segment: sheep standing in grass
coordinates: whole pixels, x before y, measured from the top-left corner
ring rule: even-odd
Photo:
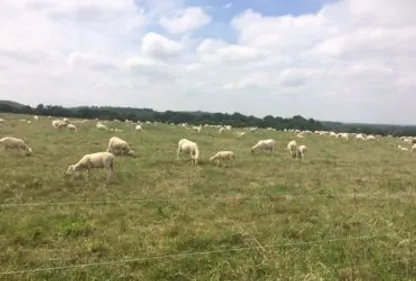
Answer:
[[[198,162],[200,154],[199,148],[197,144],[197,143],[191,141],[187,139],[182,139],[178,141],[177,156],[177,160],[179,160],[179,156],[180,152],[187,153],[189,153],[191,156],[192,162],[196,164],[198,164]]]
[[[125,141],[117,137],[111,137],[109,141],[107,151],[108,152],[114,153],[115,155],[119,155],[121,154],[122,156],[126,155],[134,157],[136,157],[136,153],[131,149],[129,144]]]
[[[75,131],[76,132],[77,131],[77,127],[73,124],[68,124],[67,127],[67,129],[71,131]]]
[[[294,158],[296,157],[297,142],[294,140],[293,140],[289,142],[287,146],[287,150],[288,150],[290,155]]]
[[[97,123],[96,126],[97,129],[100,130],[106,130],[104,131],[108,130],[107,126],[101,123]]]
[[[0,124],[3,124],[4,123],[4,119],[2,118],[0,118]]]
[[[300,159],[303,159],[305,155],[307,149],[306,145],[301,145],[297,147],[296,150],[296,157]]]
[[[416,148],[416,144],[413,144],[410,151],[412,154],[413,152]]]
[[[231,161],[233,164],[235,160],[235,153],[232,151],[219,151],[213,156],[209,158],[209,162],[214,162],[212,161],[216,160],[217,167],[220,163],[220,162],[223,164],[225,160]]]
[[[276,144],[276,141],[273,139],[267,139],[265,140],[261,140],[256,143],[251,149],[251,153],[253,154],[256,149],[259,149],[264,152],[264,151],[268,151],[273,152]]]
[[[135,126],[135,130],[138,131],[142,131],[142,126],[139,124]]]
[[[98,153],[87,154],[82,157],[76,164],[68,166],[66,174],[70,175],[77,171],[79,172],[86,171],[85,178],[88,179],[89,170],[99,168],[105,168],[108,170],[107,179],[108,182],[113,175],[115,170],[115,157],[112,153],[108,152],[96,152]]]
[[[0,140],[0,148],[5,151],[4,152],[5,154],[8,149],[17,149],[20,151],[25,151],[27,156],[32,154],[32,149],[21,139],[13,137],[5,137],[1,139]]]
[[[52,122],[52,126],[57,129],[61,129],[67,127],[68,123],[66,121],[60,120],[55,120],[53,121]]]

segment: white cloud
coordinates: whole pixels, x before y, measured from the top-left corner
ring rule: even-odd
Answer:
[[[228,9],[232,7],[232,3],[228,3],[223,6],[225,9]]]
[[[183,45],[180,43],[169,39],[159,34],[153,32],[149,32],[144,36],[142,40],[142,44],[141,48],[143,53],[146,55],[157,57],[167,57],[179,54],[183,49]]]
[[[2,97],[34,105],[41,102],[68,105],[84,104],[150,107],[157,109],[226,111],[231,112],[238,111],[262,116],[268,114],[287,116],[298,114],[319,119],[336,120],[409,123],[416,118],[413,108],[416,101],[416,48],[416,18],[412,16],[416,6],[415,0],[378,1],[345,0],[326,5],[316,13],[300,15],[266,16],[249,8],[230,19],[229,26],[213,21],[224,15],[208,15],[205,8],[188,6],[185,0],[119,0],[64,1],[56,0],[1,0],[0,7],[0,90]],[[228,4],[221,4],[219,9],[212,9],[209,13],[223,13]]]
[[[204,12],[202,8],[198,7],[188,7],[188,8],[174,12],[172,15],[167,16],[163,16],[159,21],[160,25],[164,28],[170,33],[177,34],[189,32],[199,28],[211,22],[211,17]]]

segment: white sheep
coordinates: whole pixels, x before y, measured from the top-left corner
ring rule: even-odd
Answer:
[[[224,163],[225,160],[231,161],[233,164],[235,160],[235,153],[232,151],[219,151],[213,156],[209,158],[209,162],[214,162],[212,161],[216,160],[217,167],[221,161],[221,163]]]
[[[4,152],[5,154],[8,149],[17,149],[20,151],[25,151],[27,156],[32,154],[32,149],[21,139],[13,137],[5,137],[1,139],[0,140],[0,146]]]
[[[302,159],[304,158],[307,148],[306,145],[301,145],[297,147],[296,150],[296,157]]]
[[[136,155],[135,151],[131,149],[129,144],[125,141],[119,138],[114,136],[115,137],[111,137],[108,143],[107,153],[108,152],[110,152],[116,155],[120,155],[121,154],[122,156],[126,155],[130,156],[135,157]]]
[[[253,154],[256,149],[259,149],[263,151],[268,151],[273,152],[276,144],[276,141],[273,139],[264,139],[266,140],[261,140],[256,143],[251,149],[251,153]]]
[[[198,132],[200,132],[202,129],[202,125],[198,125],[200,126],[193,126],[192,129]]]
[[[245,132],[238,132],[237,135],[240,139],[242,137],[247,133]]]
[[[370,140],[375,140],[375,137],[372,135],[368,135],[366,139],[367,141]]]
[[[135,126],[135,130],[140,131],[142,131],[142,126],[139,124]]]
[[[33,116],[34,121],[38,121],[39,119],[39,117],[35,115],[36,116]]]
[[[366,140],[366,139],[362,134],[358,134],[355,136],[356,140]]]
[[[77,131],[77,127],[73,124],[69,124],[66,126],[68,130],[73,131],[77,132],[75,131]]]
[[[115,157],[112,153],[108,152],[96,152],[98,153],[87,154],[82,157],[76,164],[68,166],[66,173],[68,175],[70,175],[77,171],[79,172],[86,171],[85,178],[88,179],[89,170],[99,168],[105,168],[108,170],[107,179],[108,182],[113,175],[115,170]]]
[[[200,153],[198,145],[194,142],[187,139],[182,139],[178,141],[177,156],[177,160],[179,160],[179,152],[188,153],[191,155],[192,162],[196,164],[198,164]]]
[[[398,145],[397,148],[398,150],[403,151],[409,151],[409,149],[405,147],[403,147],[400,145]],[[413,150],[413,145],[412,147],[412,152]]]
[[[290,155],[294,158],[296,157],[297,142],[294,140],[293,140],[289,142],[287,146],[287,150],[288,150]]]
[[[68,123],[68,122],[61,120],[55,120],[53,121],[52,122],[52,126],[57,129],[61,129],[67,127]]]
[[[107,126],[102,123],[97,123],[96,126],[97,129],[100,130],[108,130]]]
[[[5,122],[3,118],[0,118],[0,124],[3,124]]]

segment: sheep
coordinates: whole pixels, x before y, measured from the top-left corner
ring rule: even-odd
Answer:
[[[375,137],[372,135],[368,135],[366,139],[367,140],[375,140]]]
[[[220,127],[219,131],[218,131],[220,135],[225,129],[224,127]]]
[[[296,157],[300,159],[303,159],[305,155],[307,149],[306,145],[301,145],[297,147],[296,150]]]
[[[56,120],[52,121],[52,126],[57,129],[61,129],[67,127],[68,123],[62,120]]]
[[[213,156],[209,158],[209,162],[216,160],[216,161],[217,167],[221,161],[222,164],[225,160],[230,160],[233,164],[235,160],[235,153],[232,151],[219,151]]]
[[[416,144],[413,144],[411,148],[410,152],[413,153],[413,150],[416,149]]]
[[[142,126],[139,124],[135,126],[135,130],[140,131],[142,131]]]
[[[101,123],[97,123],[96,126],[97,129],[100,130],[108,130],[107,126]]]
[[[251,150],[251,154],[253,154],[256,149],[260,149],[263,151],[269,151],[273,153],[276,142],[274,139],[264,139],[266,140],[261,140],[257,142],[254,146],[252,146]]]
[[[355,138],[357,139],[355,140],[366,140],[364,136],[361,134],[357,134]]]
[[[9,149],[19,149],[19,151],[25,151],[27,156],[28,156],[32,154],[32,149],[21,139],[13,137],[5,137],[1,139],[0,140],[0,146],[4,151],[5,154],[8,148]]]
[[[115,157],[112,153],[108,152],[97,152],[95,153],[87,154],[82,157],[76,164],[69,165],[66,172],[67,175],[71,175],[75,172],[86,171],[85,175],[85,179],[88,179],[89,170],[96,168],[105,168],[108,170],[107,179],[108,182],[115,172]]]
[[[177,160],[179,160],[179,153],[182,152],[186,153],[190,153],[192,162],[195,164],[198,164],[200,153],[198,145],[194,142],[187,139],[182,139],[178,141],[177,156]]]
[[[68,130],[73,131],[77,132],[75,131],[77,131],[77,127],[73,124],[69,124],[66,126]]]
[[[115,154],[116,155],[120,155],[120,153],[123,157],[125,154],[129,156],[136,157],[136,155],[135,151],[131,149],[129,144],[125,141],[117,137],[113,136],[114,137],[111,137],[108,143],[107,153],[108,152],[110,152]]]
[[[289,153],[294,159],[296,156],[297,142],[294,140],[293,140],[288,143],[287,148],[289,152]]]
[[[5,122],[3,118],[0,118],[0,124],[3,124]]]
[[[33,116],[34,121],[38,121],[39,119],[39,117],[35,115],[36,116]]]
[[[198,132],[200,132],[202,129],[202,125],[198,125],[200,126],[193,126],[192,129]]]
[[[409,149],[405,147],[403,147],[400,145],[398,145],[397,148],[398,150],[403,151],[409,151]],[[412,147],[412,152],[413,150],[413,145]]]
[[[246,133],[247,132],[238,132],[237,135],[238,139],[239,138],[243,137]]]

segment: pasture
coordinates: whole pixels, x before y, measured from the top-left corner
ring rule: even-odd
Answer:
[[[34,151],[30,158],[11,150],[0,156],[0,280],[204,280],[387,280],[416,280],[416,245],[413,234],[416,229],[415,187],[416,183],[416,155],[395,150],[401,140],[384,138],[373,141],[340,140],[329,136],[306,135],[304,139],[297,139],[294,133],[259,130],[237,138],[238,129],[219,135],[217,129],[203,128],[201,132],[167,124],[143,125],[143,132],[136,132],[133,125],[111,122],[106,125],[112,128],[121,128],[123,132],[98,131],[93,120],[83,124],[77,122],[78,132],[54,129],[46,116],[31,125],[18,120],[29,116],[0,114],[6,123],[0,125],[0,138],[7,135],[23,138]],[[129,142],[137,154],[137,158],[116,156],[116,178],[106,186],[104,170],[93,170],[87,182],[83,176],[71,177],[64,175],[68,165],[76,163],[84,154],[106,150],[108,139],[115,135]],[[187,161],[188,155],[180,155],[182,161],[176,162],[177,141],[184,137],[197,142],[201,152],[200,165],[196,166]],[[236,166],[217,167],[206,160],[220,150],[235,150]],[[278,143],[276,152],[250,154],[250,149],[259,139],[274,138]],[[287,143],[293,139],[309,147],[304,160],[293,160],[286,150]]]

